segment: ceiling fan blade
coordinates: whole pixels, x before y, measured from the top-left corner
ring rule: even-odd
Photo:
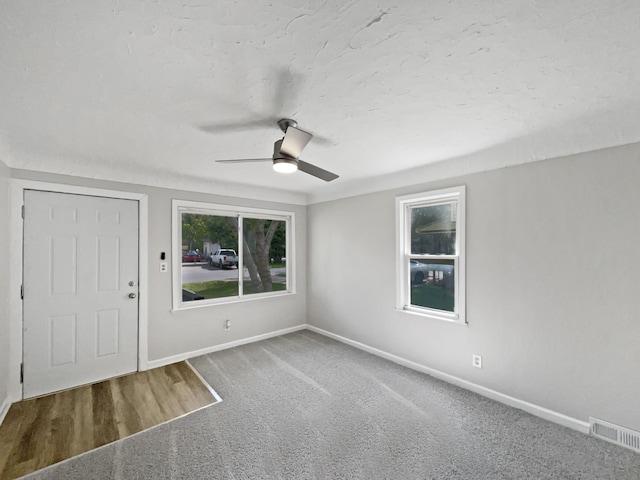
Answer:
[[[323,180],[329,182],[340,177],[333,173],[298,159],[298,170],[314,176]]]
[[[280,150],[284,154],[293,158],[298,158],[301,152],[311,139],[313,135],[309,133],[292,126],[289,126],[286,131]]]
[[[290,68],[283,67],[276,70],[273,83],[266,83],[268,89],[264,92],[266,97],[273,92],[271,111],[276,112],[283,112],[292,111],[299,102],[300,92],[305,80],[302,75],[292,72]]]
[[[243,163],[254,162],[273,161],[273,159],[271,158],[256,158],[252,159],[240,159],[220,160],[216,160],[217,163],[240,163],[245,162]]]
[[[263,118],[264,119],[242,121],[230,123],[231,122],[214,123],[199,125],[196,127],[200,130],[207,133],[216,133],[239,132],[247,130],[264,129],[268,129],[273,127],[273,123],[278,119],[273,117]]]

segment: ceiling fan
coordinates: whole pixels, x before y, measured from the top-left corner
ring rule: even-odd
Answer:
[[[297,128],[297,121],[287,118],[278,120],[277,124],[285,134],[283,138],[275,142],[273,156],[269,158],[218,160],[215,162],[224,163],[230,163],[253,162],[272,161],[274,170],[281,173],[291,173],[299,170],[328,182],[337,179],[338,175],[298,159],[302,151],[312,138],[312,134]]]

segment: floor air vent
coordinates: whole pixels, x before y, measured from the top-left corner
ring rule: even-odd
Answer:
[[[640,433],[605,421],[590,417],[590,430],[591,434],[597,437],[630,449],[640,453]]]

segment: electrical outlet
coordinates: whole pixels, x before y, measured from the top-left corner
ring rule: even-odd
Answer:
[[[167,262],[161,262],[160,265],[160,272],[164,273],[168,272],[168,266]]]
[[[230,330],[231,326],[231,322],[230,320],[226,320],[224,326],[224,330],[226,331]]]
[[[472,357],[472,364],[473,366],[478,368],[482,368],[482,357],[479,355],[475,355],[475,353]]]

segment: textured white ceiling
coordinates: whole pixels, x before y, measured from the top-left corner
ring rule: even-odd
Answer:
[[[447,176],[640,141],[640,4],[637,0],[527,1],[438,0],[434,1],[298,0],[265,1],[3,0],[0,4],[0,158],[11,167],[304,203],[392,185],[395,179],[425,181],[436,175]],[[341,175],[329,184],[299,172],[287,176],[273,172],[269,163],[236,165],[214,163],[222,159],[268,157],[281,133],[275,122],[279,117],[295,117],[300,127],[317,135],[300,158]]]

